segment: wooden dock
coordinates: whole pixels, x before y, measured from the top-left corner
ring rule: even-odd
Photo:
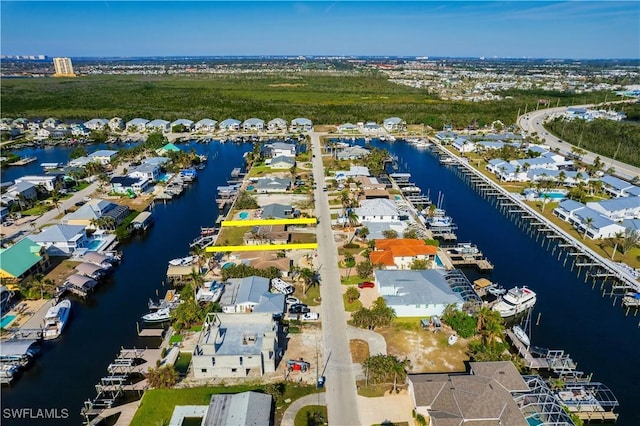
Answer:
[[[509,328],[505,332],[507,336],[513,345],[517,350],[519,354],[524,360],[526,367],[532,369],[549,369],[549,364],[545,358],[534,357],[529,350],[513,333]]]

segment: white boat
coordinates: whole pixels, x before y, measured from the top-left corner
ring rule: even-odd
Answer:
[[[512,316],[525,311],[533,307],[536,302],[536,293],[525,286],[521,287],[515,287],[511,289],[501,298],[497,304],[493,306],[493,310],[498,311],[503,318]]]
[[[4,364],[0,364],[0,383],[5,384],[10,384],[19,370],[19,366],[12,364],[6,364],[2,363]]]
[[[426,223],[428,227],[449,227],[454,225],[453,220],[451,217],[447,216],[432,216],[434,217],[429,217],[426,219]]]
[[[456,343],[458,339],[458,336],[455,334],[453,334],[448,337],[448,345],[452,345]]]
[[[171,310],[168,308],[162,308],[158,310],[147,314],[142,316],[143,320],[148,323],[157,323],[169,321],[170,319]]]
[[[194,256],[188,256],[186,257],[173,259],[168,262],[170,266],[186,266],[191,265],[194,259]]]
[[[528,336],[524,330],[519,326],[515,324],[512,328],[514,334],[524,345],[528,347],[530,344],[530,340]]]
[[[221,297],[224,290],[224,285],[216,282],[205,282],[202,286],[197,289],[196,294],[196,300],[199,302],[212,302],[214,303],[219,301]]]
[[[71,302],[69,299],[65,299],[48,309],[44,319],[43,339],[48,340],[54,339],[60,336],[68,320],[71,307]]]

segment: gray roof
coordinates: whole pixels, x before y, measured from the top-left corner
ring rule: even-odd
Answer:
[[[403,123],[403,120],[401,118],[397,117],[391,117],[386,119],[385,119],[383,123],[386,124],[399,124]]]
[[[603,183],[613,188],[618,190],[622,190],[630,187],[635,186],[628,182],[613,176],[609,175],[605,175],[599,180]]]
[[[263,178],[258,180],[256,186],[257,190],[264,189],[269,189],[286,190],[291,184],[291,179],[287,178],[282,178],[271,177],[267,178]]]
[[[84,232],[86,226],[76,225],[57,224],[46,228],[39,234],[30,235],[30,239],[36,242],[65,242],[69,241],[79,234]]]
[[[568,212],[570,212],[585,207],[585,205],[577,201],[568,199],[564,200],[559,203],[558,208],[560,208]]]
[[[280,219],[290,217],[293,210],[293,208],[291,205],[287,205],[272,203],[262,207],[262,218],[273,218]]]
[[[115,155],[119,152],[118,151],[112,150],[98,150],[88,155],[88,157],[92,158],[101,157],[110,157]]]
[[[587,219],[591,218],[592,220],[588,228],[595,229],[600,229],[611,225],[616,223],[610,219],[609,219],[604,216],[599,212],[588,207],[584,207],[583,209],[580,209],[574,212],[574,216],[575,216],[581,219],[581,221],[586,223]]]
[[[281,118],[274,118],[268,122],[268,124],[281,125],[286,125],[287,123],[287,121]]]
[[[202,125],[209,126],[213,125],[215,126],[218,122],[215,120],[205,118],[203,119],[202,119],[197,122],[196,121],[196,125]]]
[[[621,222],[622,226],[628,229],[630,229],[637,232],[640,232],[640,219],[626,219]]]
[[[257,118],[249,118],[242,123],[244,127],[246,125],[252,126],[250,125],[264,125],[264,120]]]
[[[147,163],[143,163],[133,168],[128,171],[128,175],[134,172],[139,172],[145,174],[149,173],[153,173],[158,167],[158,165],[156,164]]]
[[[239,288],[236,299],[235,304],[239,304],[248,302],[259,303],[261,296],[268,292],[269,292],[270,279],[256,276],[251,276],[240,279],[232,279],[228,280],[230,283],[239,282]]]
[[[375,275],[380,287],[380,291],[388,305],[399,305],[460,304],[465,301],[460,294],[453,291],[444,276],[447,271],[437,270],[376,270]]]
[[[151,157],[142,160],[142,164],[150,164],[159,166],[169,162],[170,160],[169,158],[165,157]]]
[[[291,121],[291,124],[294,125],[312,125],[312,121],[306,118],[299,117],[301,118],[296,118]]]
[[[67,220],[78,219],[82,220],[84,219],[89,220],[94,219],[98,219],[117,206],[116,204],[105,200],[99,199],[93,199],[79,208],[79,209],[64,216],[62,220],[69,221]]]
[[[211,325],[204,329],[200,336],[198,345],[202,345],[205,352],[217,355],[258,355],[262,353],[264,343],[267,343],[264,338],[271,339],[268,334],[274,331],[274,325],[273,316],[269,313],[223,314],[215,314],[219,320],[219,323]],[[253,344],[247,344],[245,338],[248,336],[252,337]],[[209,352],[212,348],[213,352]]]
[[[636,197],[622,197],[618,198],[610,199],[597,202],[588,202],[587,205],[588,207],[595,206],[599,206],[604,210],[610,212],[614,212],[623,210],[636,209],[640,209],[640,198]]]
[[[188,127],[192,126],[195,123],[191,120],[187,119],[178,119],[170,123],[171,126],[182,125]]]
[[[293,166],[295,163],[295,158],[290,156],[281,156],[274,157],[271,161],[270,165],[274,165],[274,163],[286,163],[289,165]]]
[[[295,151],[295,145],[293,144],[281,142],[276,142],[271,145],[272,147],[272,149],[287,150],[291,150]]]
[[[251,391],[236,394],[225,394],[213,395],[203,424],[206,426],[217,426],[221,425],[230,426],[263,426],[271,424],[272,395]]]
[[[494,361],[492,362],[470,362],[470,367],[473,374],[480,376],[494,379],[499,383],[507,390],[511,392],[521,391],[526,393],[530,389],[514,365],[511,361]]]
[[[149,120],[142,118],[135,118],[125,123],[128,125],[146,125],[149,121]]]
[[[373,199],[371,200],[363,200],[361,203],[361,207],[356,208],[355,211],[359,218],[363,218],[365,216],[398,216],[398,210],[395,202],[388,199]]]
[[[261,295],[259,299],[259,303],[254,307],[253,312],[260,313],[281,313],[284,311],[285,301],[285,295],[280,293],[272,293],[268,292]]]
[[[37,341],[33,339],[11,339],[7,340],[4,340],[0,346],[0,354],[2,357],[23,356],[27,355],[28,351],[31,347],[37,343]]]
[[[81,263],[77,265],[76,265],[75,269],[80,273],[82,274],[89,275],[93,274],[98,271],[100,271],[103,269],[99,266],[91,263]]]
[[[98,124],[104,126],[108,125],[109,121],[108,119],[100,118],[96,118],[89,120],[83,124],[86,126],[89,126],[94,124]]]
[[[241,122],[240,121],[235,119],[229,118],[230,119],[226,119],[219,123],[219,127],[225,127],[232,126],[236,125],[236,126],[241,124]]]
[[[169,121],[161,119],[155,119],[145,124],[148,127],[164,127],[170,123]]]

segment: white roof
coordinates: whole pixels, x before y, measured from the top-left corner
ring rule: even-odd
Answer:
[[[388,199],[373,199],[371,200],[363,200],[361,203],[361,207],[355,209],[356,214],[361,218],[365,216],[398,216],[398,210],[396,204],[392,201]]]

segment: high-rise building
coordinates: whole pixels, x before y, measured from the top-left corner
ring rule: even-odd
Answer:
[[[71,61],[71,59],[66,57],[56,57],[53,58],[55,70],[54,76],[63,77],[74,77],[75,75]]]

